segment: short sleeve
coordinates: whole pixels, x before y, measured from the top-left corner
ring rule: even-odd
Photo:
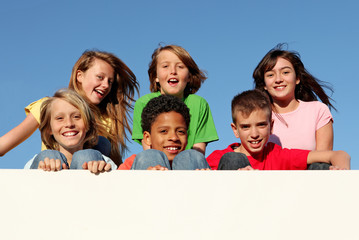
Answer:
[[[27,116],[30,113],[34,116],[38,123],[40,123],[40,118],[41,106],[44,101],[48,99],[48,97],[45,97],[41,99],[31,103],[27,106],[25,108],[25,112]]]
[[[329,123],[331,121],[333,121],[333,118],[331,113],[327,105],[324,104],[320,102],[318,102],[318,116],[316,130],[317,130]]]

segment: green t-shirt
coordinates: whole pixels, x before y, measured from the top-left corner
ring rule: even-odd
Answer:
[[[195,143],[208,143],[219,139],[217,134],[211,112],[208,104],[205,99],[197,95],[190,94],[183,100],[189,109],[191,118],[190,119],[190,123],[188,131],[188,141],[186,149],[191,149]],[[143,137],[143,133],[141,125],[141,116],[143,109],[150,100],[161,95],[161,92],[154,92],[143,96],[136,101],[134,109],[133,122],[133,128],[132,139],[140,144]]]

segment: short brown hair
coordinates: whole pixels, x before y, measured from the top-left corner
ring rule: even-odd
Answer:
[[[251,90],[245,91],[239,94],[234,97],[231,104],[232,114],[232,120],[234,124],[236,124],[236,120],[237,112],[241,112],[244,116],[248,116],[254,111],[259,109],[268,111],[269,116],[268,116],[270,121],[271,121],[272,115],[271,105],[268,95],[263,92],[259,90],[255,89],[256,90]]]
[[[187,96],[189,94],[193,94],[197,92],[201,86],[201,85],[207,78],[207,77],[204,71],[200,70],[195,62],[188,52],[183,48],[179,46],[175,45],[167,45],[165,46],[161,46],[154,50],[152,55],[152,59],[149,65],[148,73],[150,82],[150,91],[155,92],[160,91],[161,88],[158,82],[156,82],[157,75],[157,71],[158,57],[161,51],[167,50],[175,54],[183,63],[188,68],[189,72],[189,81],[184,91],[184,96]]]

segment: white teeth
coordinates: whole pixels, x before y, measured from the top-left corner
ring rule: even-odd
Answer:
[[[170,79],[169,82],[177,82],[179,80],[175,79]]]
[[[260,142],[258,141],[252,141],[252,144],[258,144]]]
[[[77,132],[67,132],[62,134],[65,136],[73,136],[77,134]]]
[[[104,95],[104,92],[100,90],[94,90],[97,92],[102,95]]]
[[[176,147],[168,147],[165,149],[172,150],[178,150],[180,148]]]

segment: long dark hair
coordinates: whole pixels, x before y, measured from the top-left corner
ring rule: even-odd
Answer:
[[[293,51],[283,50],[283,47],[288,44],[278,44],[277,46],[269,51],[258,64],[253,73],[254,84],[256,89],[267,92],[273,104],[273,100],[267,91],[264,89],[265,85],[264,76],[266,72],[272,70],[276,64],[278,58],[282,58],[288,61],[293,65],[297,78],[300,79],[300,83],[296,85],[295,90],[295,98],[304,101],[315,101],[319,99],[331,109],[336,110],[332,103],[334,100],[325,93],[324,88],[329,90],[332,94],[334,92],[331,86],[326,82],[320,80],[316,78],[307,71],[304,66],[300,58],[300,53]]]

